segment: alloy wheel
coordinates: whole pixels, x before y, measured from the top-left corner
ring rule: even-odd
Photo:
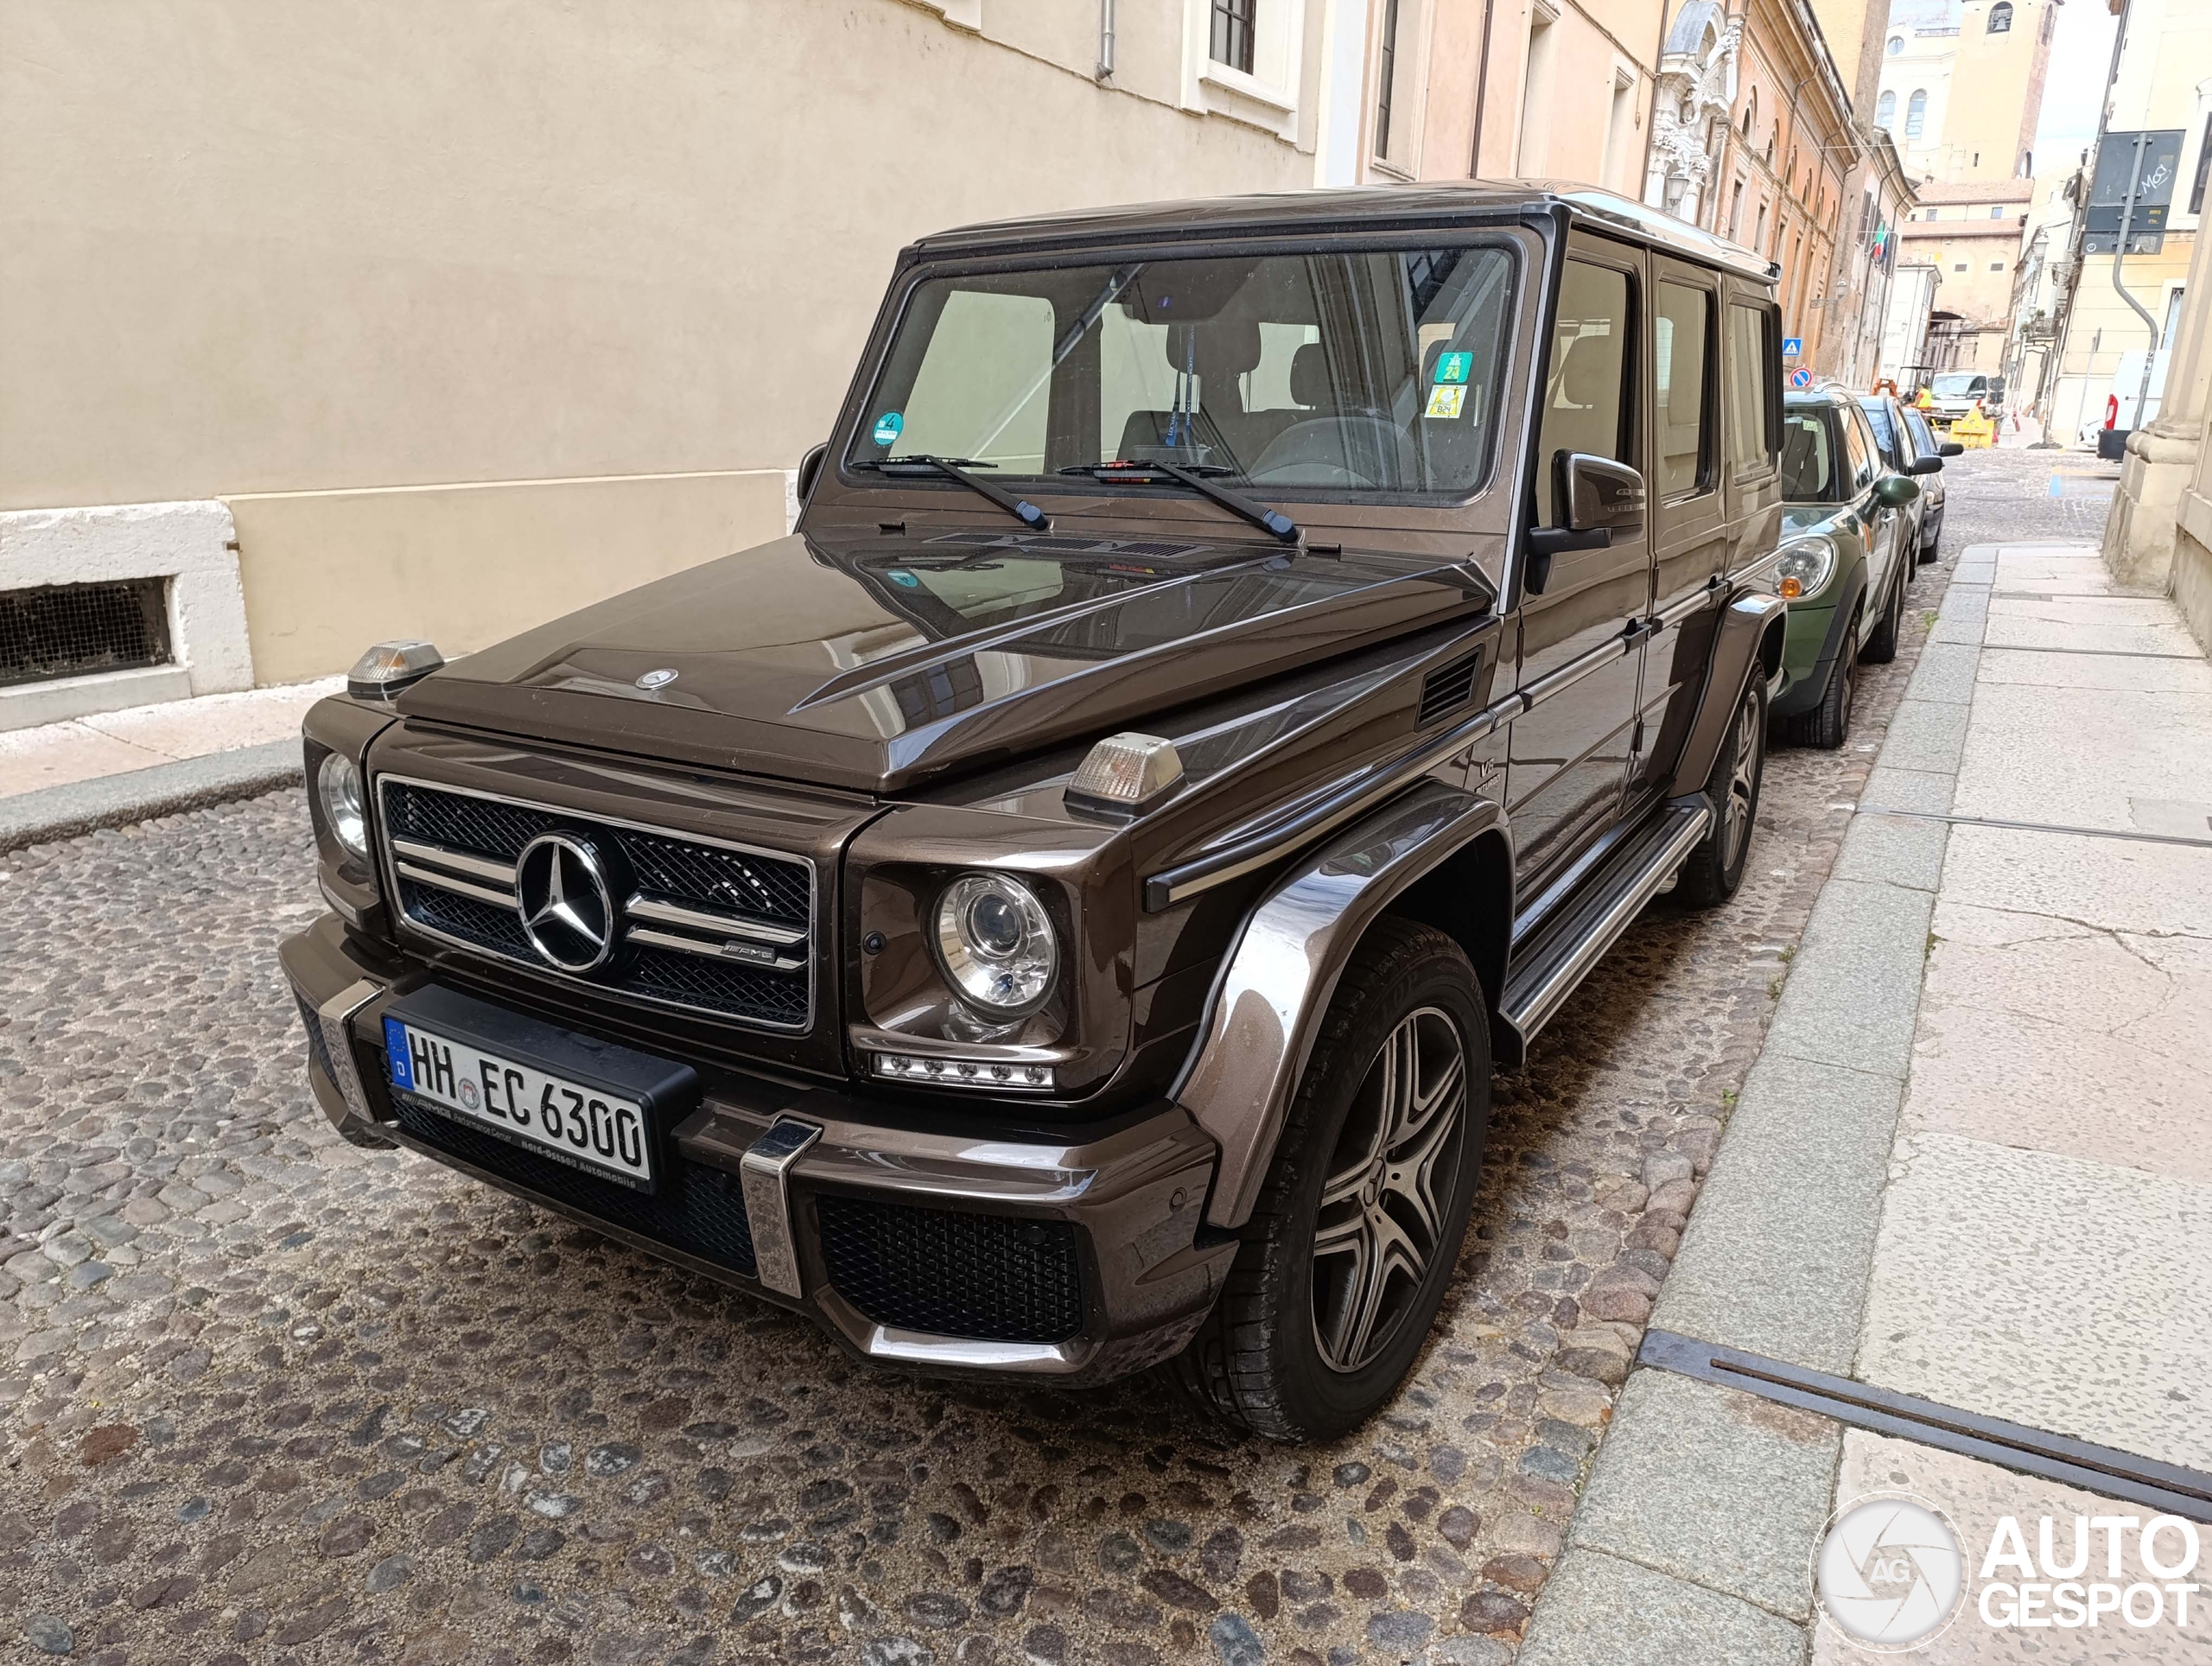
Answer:
[[[1402,1018],[1380,1048],[1352,1102],[1323,1185],[1313,1248],[1313,1323],[1321,1359],[1340,1374],[1356,1371],[1376,1358],[1396,1334],[1436,1258],[1450,1250],[1442,1242],[1460,1141],[1464,1139],[1468,1084],[1464,1040],[1455,1022],[1443,1009],[1425,1006]]]
[[[1734,755],[1723,813],[1725,838],[1720,855],[1725,865],[1732,866],[1749,832],[1757,788],[1759,702],[1753,693],[1742,703],[1736,727]]]

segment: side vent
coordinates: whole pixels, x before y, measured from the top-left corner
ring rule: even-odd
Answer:
[[[1423,727],[1469,703],[1481,654],[1479,648],[1430,671],[1424,679],[1416,726]]]

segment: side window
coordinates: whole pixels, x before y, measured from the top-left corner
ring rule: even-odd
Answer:
[[[1573,451],[1625,461],[1630,460],[1628,374],[1631,319],[1630,280],[1624,272],[1571,259],[1562,273],[1540,436],[1536,525],[1556,525],[1552,460],[1561,451]]]
[[[1712,350],[1713,296],[1703,289],[1663,280],[1656,287],[1653,326],[1656,429],[1654,449],[1658,495],[1669,499],[1705,489],[1712,484],[1713,447],[1707,384]]]
[[[1738,303],[1728,308],[1728,411],[1730,457],[1733,471],[1739,475],[1763,470],[1772,462],[1768,448],[1772,391],[1768,372],[1767,315],[1764,308]]]
[[[1854,495],[1872,482],[1876,474],[1874,446],[1862,414],[1853,404],[1842,412],[1842,424],[1850,476],[1845,496]]]

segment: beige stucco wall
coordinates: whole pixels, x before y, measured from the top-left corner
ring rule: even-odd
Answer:
[[[256,676],[263,683],[334,670],[377,634],[417,633],[474,646],[563,607],[783,531],[783,475],[832,418],[899,245],[921,232],[969,220],[1122,200],[1307,185],[1320,0],[1302,6],[1288,112],[1248,100],[1245,120],[1205,113],[1190,57],[1197,0],[1119,0],[1119,65],[1112,90],[1096,84],[1096,0],[582,0],[560,6],[390,0],[376,6],[302,7],[283,0],[163,0],[161,4],[0,0],[0,509],[223,498],[235,507]]]

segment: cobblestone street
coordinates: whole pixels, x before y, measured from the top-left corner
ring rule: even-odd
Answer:
[[[1143,1380],[1084,1396],[957,1389],[853,1365],[805,1323],[610,1243],[404,1153],[359,1151],[334,1136],[302,1084],[302,1038],[274,945],[321,912],[298,791],[0,855],[0,1636],[17,1656],[101,1662],[709,1663],[1257,1662],[1509,1661],[1551,1564],[1692,1203],[1957,553],[1974,542],[2094,537],[2117,471],[2080,455],[2000,450],[1952,460],[1942,563],[1920,569],[1897,663],[1866,669],[1848,746],[1771,754],[1750,878],[1730,906],[1703,915],[1656,904],[1548,1029],[1525,1071],[1500,1079],[1475,1228],[1432,1345],[1395,1410],[1347,1441],[1306,1452],[1229,1440]]]

